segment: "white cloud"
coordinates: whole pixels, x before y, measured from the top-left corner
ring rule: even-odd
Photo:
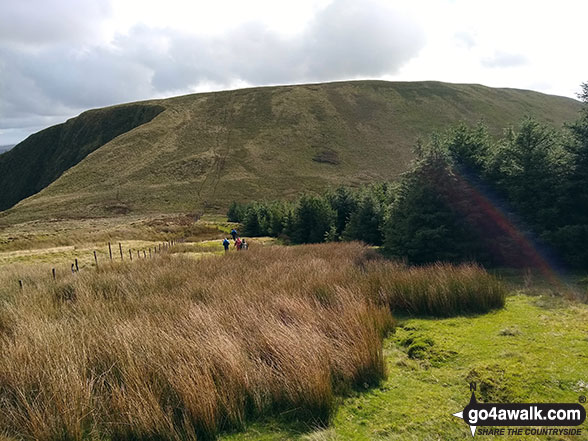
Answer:
[[[267,85],[378,76],[395,71],[405,62],[416,55],[424,43],[421,29],[406,12],[375,1],[358,2],[339,0],[315,10],[314,16],[295,33],[278,31],[263,21],[243,22],[221,33],[203,34],[176,27],[153,27],[158,21],[153,12],[144,15],[142,22],[114,35],[109,41],[77,44],[73,41],[62,41],[61,36],[49,45],[42,44],[26,50],[11,40],[0,42],[1,74],[0,91],[4,104],[0,109],[1,127],[27,129],[38,126],[40,115],[60,117],[66,113],[74,114],[87,108],[188,92],[214,84],[216,89],[239,85]],[[27,42],[31,36],[22,35]]]
[[[295,2],[277,2],[273,0],[225,0],[221,2],[178,0],[34,0],[6,1],[0,4],[0,145],[15,142],[44,126],[57,123],[88,108],[142,99],[194,92],[247,86],[361,78],[382,78],[392,80],[433,80],[485,84],[489,86],[527,88],[573,97],[581,82],[587,81],[588,59],[583,54],[588,35],[584,21],[588,13],[588,2],[562,0],[558,2],[494,0],[368,0],[299,0]]]
[[[543,92],[573,97],[588,74],[588,58],[583,56],[585,43],[588,39],[588,29],[585,25],[585,18],[588,14],[588,2],[565,0],[555,2],[524,0],[513,1],[505,0],[447,0],[443,1],[413,0],[409,3],[414,10],[423,11],[418,20],[426,31],[427,45],[419,55],[404,65],[399,74],[386,78],[408,80],[431,79],[451,82],[478,83],[496,87],[509,87],[538,90]]]
[[[527,63],[527,60],[525,56],[521,54],[500,52],[496,52],[490,57],[484,58],[480,61],[484,67],[495,68],[504,68],[515,67],[523,65]]]

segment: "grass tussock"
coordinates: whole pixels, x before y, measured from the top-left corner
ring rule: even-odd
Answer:
[[[379,297],[381,302],[388,304],[392,310],[418,315],[449,316],[465,313],[482,313],[488,310],[503,307],[505,300],[506,291],[502,282],[475,264],[454,265],[442,263],[421,267],[407,267],[386,262],[374,262],[369,267],[367,274],[368,283],[372,293]]]
[[[220,431],[242,428],[248,418],[263,414],[283,412],[312,424],[326,424],[335,406],[337,395],[357,386],[377,384],[385,375],[381,338],[394,327],[391,308],[421,313],[439,312],[447,314],[499,306],[505,295],[481,268],[438,266],[411,270],[379,259],[360,244],[327,244],[301,247],[252,247],[250,251],[194,260],[164,254],[157,259],[107,266],[48,282],[45,270],[30,269],[25,275],[15,267],[0,274],[0,398],[0,433],[38,440],[100,438],[116,440],[145,439],[209,439]],[[18,286],[18,278],[26,281],[23,292]]]

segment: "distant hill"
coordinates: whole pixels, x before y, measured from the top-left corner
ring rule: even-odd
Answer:
[[[0,154],[5,152],[11,149],[16,145],[12,144],[9,144],[11,145],[0,145]]]
[[[230,201],[293,196],[304,190],[317,190],[340,184],[355,185],[392,178],[407,169],[417,137],[427,137],[431,132],[461,121],[475,123],[482,120],[497,134],[507,125],[516,123],[526,114],[556,126],[575,118],[581,103],[572,99],[523,90],[490,88],[482,86],[426,82],[353,81],[334,83],[256,88],[190,95],[111,107],[85,112],[78,117],[33,135],[0,157],[0,210],[16,206],[0,214],[0,220],[11,221],[52,217],[100,216],[119,213],[214,211],[224,210]]]

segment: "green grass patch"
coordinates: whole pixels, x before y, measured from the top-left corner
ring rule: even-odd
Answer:
[[[577,402],[579,395],[588,395],[588,306],[556,297],[515,295],[507,297],[505,308],[482,315],[438,319],[402,318],[394,335],[385,340],[384,350],[389,377],[378,387],[355,393],[342,400],[329,428],[316,430],[311,427],[293,429],[291,425],[283,429],[277,421],[253,423],[245,433],[226,435],[223,441],[262,440],[394,440],[403,441],[462,440],[471,438],[468,426],[451,414],[463,409],[469,399],[468,381],[478,382],[478,400],[483,401],[513,402]],[[526,440],[577,440],[588,438],[570,437],[517,437]],[[505,440],[509,437],[492,437],[497,440]]]

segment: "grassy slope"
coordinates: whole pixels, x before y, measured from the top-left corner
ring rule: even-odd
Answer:
[[[286,425],[274,420],[251,425],[247,432],[224,436],[223,441],[263,440],[267,441],[286,440],[375,440],[422,441],[471,439],[468,426],[450,414],[463,410],[469,399],[468,380],[478,381],[478,400],[486,402],[577,402],[579,395],[588,395],[588,382],[586,366],[588,350],[588,307],[582,304],[570,303],[558,298],[519,296],[510,296],[504,309],[480,316],[443,319],[405,319],[395,334],[384,343],[389,376],[379,387],[346,399],[337,412],[330,428],[316,431],[300,426]],[[409,337],[432,340],[433,344],[420,360],[408,358],[406,342]],[[588,440],[586,424],[582,424],[583,436],[560,437],[553,436],[485,437],[489,439],[546,440]]]
[[[0,156],[0,191],[0,210],[8,208],[25,198],[36,193],[54,181],[66,170],[76,165],[90,153],[120,135],[150,120],[164,109],[160,106],[152,106],[137,104],[130,104],[85,112],[76,118],[73,118],[62,124],[56,125],[32,135],[13,149]]]
[[[406,169],[416,138],[461,120],[473,123],[483,120],[496,131],[528,114],[557,126],[574,118],[580,104],[571,99],[512,89],[494,89],[476,85],[457,85],[434,82],[396,83],[377,81],[359,81],[325,84],[260,88],[192,95],[148,102],[166,107],[152,121],[119,136],[92,153],[47,188],[4,213],[2,222],[12,222],[45,217],[98,216],[124,212],[186,212],[194,210],[218,211],[224,209],[231,200],[293,196],[303,190],[316,190],[341,183],[357,184],[394,177]]]

